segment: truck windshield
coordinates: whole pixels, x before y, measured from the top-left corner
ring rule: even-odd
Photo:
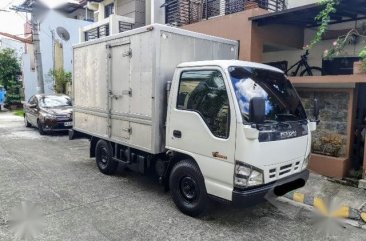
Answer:
[[[299,97],[296,91],[290,82],[283,73],[262,69],[246,67],[230,67],[229,71],[231,79],[244,122],[249,124],[249,104],[252,97],[263,97],[265,100],[265,106],[266,122],[281,122],[305,120],[307,117]]]

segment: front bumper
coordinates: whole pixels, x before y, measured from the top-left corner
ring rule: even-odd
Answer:
[[[44,130],[47,131],[56,131],[54,132],[61,131],[66,131],[70,129],[72,129],[73,126],[65,126],[65,122],[72,122],[72,120],[61,120],[63,121],[57,120],[45,120],[43,126]]]
[[[251,206],[277,197],[282,196],[289,192],[305,186],[306,182],[309,177],[309,170],[305,170],[301,172],[284,178],[274,182],[249,189],[239,189],[235,188],[232,195],[232,203],[235,205],[240,205]]]

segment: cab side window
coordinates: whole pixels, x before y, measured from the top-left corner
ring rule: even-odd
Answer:
[[[198,112],[214,136],[221,138],[229,138],[230,122],[230,111],[228,97],[223,76],[220,71],[214,70],[196,70],[194,71],[186,71],[182,72],[180,79],[177,103],[177,109]]]

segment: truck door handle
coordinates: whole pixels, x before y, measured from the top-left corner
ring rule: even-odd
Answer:
[[[177,130],[174,130],[173,132],[173,136],[177,138],[181,138],[182,136],[182,135],[181,131]]]

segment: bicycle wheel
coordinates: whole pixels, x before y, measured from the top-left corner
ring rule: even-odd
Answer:
[[[310,67],[310,69],[309,69],[311,73],[311,74],[309,73],[307,69],[306,69],[302,72],[301,72],[300,76],[322,76],[322,68],[316,67]]]

